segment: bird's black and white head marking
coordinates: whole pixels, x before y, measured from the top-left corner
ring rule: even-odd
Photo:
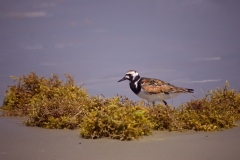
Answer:
[[[140,79],[140,77],[138,73],[134,70],[129,70],[123,78],[118,81],[119,82],[126,80],[129,80],[129,84],[132,91],[136,94],[137,94],[141,91],[141,87],[139,83]]]
[[[117,82],[120,82],[125,80],[129,80],[130,82],[135,81],[137,81],[140,77],[138,73],[134,70],[129,70],[126,74],[122,79]]]

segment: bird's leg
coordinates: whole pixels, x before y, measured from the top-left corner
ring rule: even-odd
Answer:
[[[163,101],[165,105],[165,106],[169,108],[170,107],[167,102],[163,100]]]
[[[162,101],[167,108],[168,106],[168,105],[166,101],[164,100],[163,99],[160,95],[160,101]]]
[[[163,100],[163,104],[164,103],[166,107],[170,107],[167,103],[167,102]]]
[[[150,103],[148,100],[147,102],[148,102],[147,104],[149,107]]]
[[[155,102],[152,102],[153,106],[155,106]]]
[[[166,101],[163,100],[164,104],[167,106],[168,105]]]

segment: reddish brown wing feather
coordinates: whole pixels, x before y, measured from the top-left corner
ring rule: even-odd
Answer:
[[[185,93],[183,92],[188,92],[188,90],[184,88],[177,87],[168,83],[165,82],[161,80],[150,78],[142,78],[141,81],[141,85],[142,89],[151,94],[165,93],[166,94],[182,92]]]

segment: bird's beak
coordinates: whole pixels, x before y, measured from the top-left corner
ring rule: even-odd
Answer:
[[[124,77],[117,82],[120,82],[128,79],[125,77]]]

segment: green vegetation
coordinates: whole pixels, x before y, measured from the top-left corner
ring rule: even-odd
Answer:
[[[66,82],[61,81],[55,73],[49,78],[39,77],[33,72],[25,76],[11,78],[18,83],[10,87],[6,92],[4,101],[1,110],[4,116],[26,116],[25,124],[29,126],[36,126],[54,129],[75,129],[80,128],[80,135],[85,138],[101,138],[106,137],[123,140],[132,140],[142,136],[151,134],[153,130],[186,131],[184,130],[209,131],[216,131],[236,126],[235,122],[240,119],[240,93],[233,90],[228,90],[229,83],[227,81],[223,89],[219,88],[214,91],[209,91],[204,98],[192,100],[186,104],[182,104],[176,109],[170,106],[166,107],[161,104],[154,106],[149,106],[142,101],[138,102],[133,102],[126,97],[116,96],[112,98],[106,98],[103,96],[89,96],[83,87],[76,86],[73,78],[65,73]]]
[[[100,109],[91,111],[88,115],[84,117],[82,122],[81,125],[81,132],[80,132],[83,137],[90,138],[94,138],[109,137],[115,139],[126,140],[130,140],[141,137],[141,136],[150,134],[152,131],[152,124],[148,118],[147,119],[148,115],[146,115],[146,111],[145,111],[139,106],[121,107],[120,108],[118,104],[119,102],[118,97],[115,98],[111,100],[111,104],[104,106]]]
[[[66,83],[60,80],[56,74],[52,74],[52,77],[47,79],[43,77],[38,77],[33,71],[29,75],[16,78],[17,77],[11,77],[16,81],[18,81],[17,85],[8,87],[10,88],[6,93],[2,109],[5,116],[27,116],[28,118],[25,124],[32,126],[36,126],[48,128],[66,128],[73,129],[78,127],[79,123],[79,117],[84,116],[81,114],[85,108],[84,106],[89,100],[87,92],[83,88],[76,86],[73,78],[65,73]]]

